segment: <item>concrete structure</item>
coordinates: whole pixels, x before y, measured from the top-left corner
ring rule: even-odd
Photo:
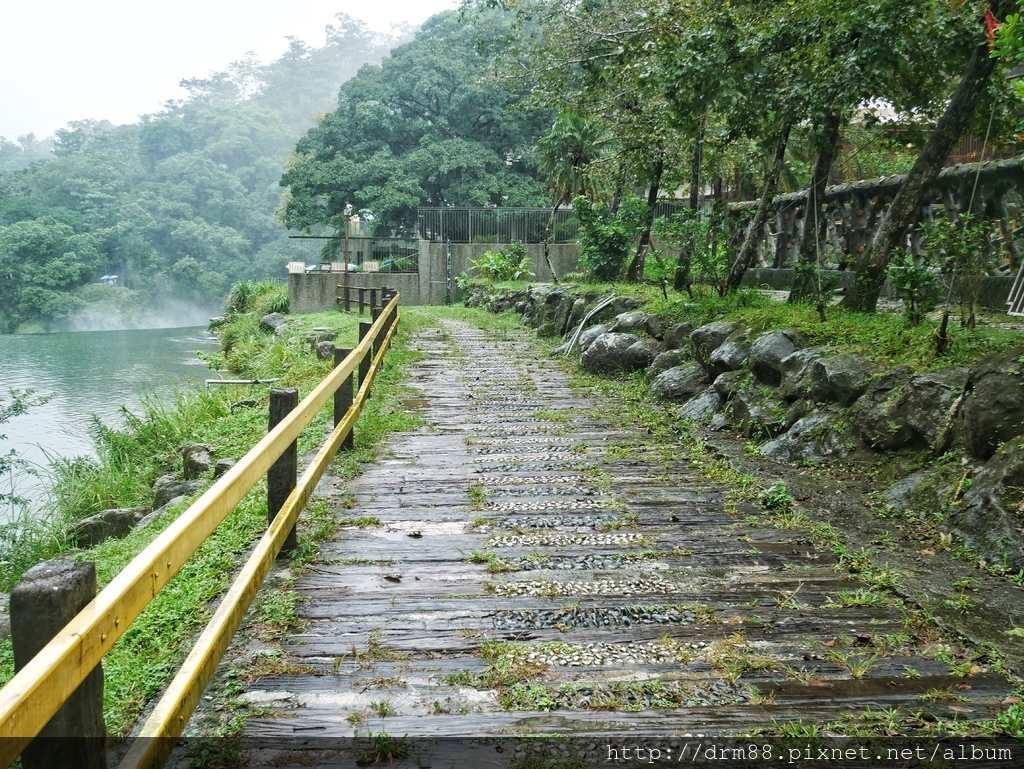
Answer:
[[[349,274],[349,285],[353,287],[387,287],[397,289],[402,295],[402,303],[406,305],[439,305],[458,300],[459,294],[456,279],[463,272],[474,274],[470,259],[476,259],[489,250],[501,250],[505,244],[451,244],[451,295],[447,296],[448,272],[446,267],[447,244],[422,240],[419,242],[418,273],[358,272]],[[336,309],[344,274],[340,272],[289,273],[289,306],[292,313],[311,313]],[[577,264],[580,248],[578,244],[552,244],[548,246],[550,262],[559,276],[574,270]],[[545,259],[543,244],[528,244],[533,272],[538,282],[551,282],[552,276]]]

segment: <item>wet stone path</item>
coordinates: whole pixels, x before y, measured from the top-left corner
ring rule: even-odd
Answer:
[[[644,435],[606,426],[592,416],[597,406],[570,390],[565,373],[533,354],[527,341],[444,320],[443,327],[420,334],[413,344],[426,354],[412,371],[425,426],[391,438],[389,454],[350,485],[356,504],[337,515],[378,517],[381,526],[348,526],[322,548],[322,558],[297,581],[303,627],[284,642],[285,657],[270,674],[251,678],[240,698],[261,710],[247,721],[246,735],[269,740],[385,734],[424,737],[551,734],[736,734],[787,722],[818,723],[885,717],[988,719],[1010,689],[1004,677],[976,667],[968,678],[950,674],[956,650],[907,633],[904,611],[834,566],[834,556],[811,545],[805,533],[761,524],[751,503],[734,504],[682,456],[670,466],[643,448]],[[610,450],[627,442],[639,447],[632,455]]]

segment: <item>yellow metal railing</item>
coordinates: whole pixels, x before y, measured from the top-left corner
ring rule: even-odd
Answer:
[[[120,765],[121,769],[161,766],[189,718],[275,558],[315,486],[355,424],[397,326],[399,295],[395,295],[354,350],[290,413],[133,560],[0,691],[0,766],[9,767],[27,744],[35,737],[146,606],[263,476],[372,350],[375,340],[380,340],[379,348],[353,402],[299,480],[231,587]]]

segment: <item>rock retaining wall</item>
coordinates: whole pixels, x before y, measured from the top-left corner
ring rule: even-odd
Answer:
[[[623,296],[592,317],[574,344],[572,339],[585,315],[603,296],[579,293],[571,287],[533,286],[523,292],[503,293],[478,285],[466,292],[466,304],[496,312],[515,311],[541,335],[570,337],[556,352],[578,356],[583,369],[600,375],[646,371],[652,397],[673,405],[677,415],[706,425],[713,430],[732,427],[757,443],[760,455],[778,462],[808,464],[848,461],[878,452],[920,451],[934,458],[956,448],[961,463],[935,462],[935,469],[880,491],[893,508],[925,513],[968,543],[984,560],[1013,571],[1024,570],[1024,347],[980,358],[971,368],[952,367],[915,374],[904,366],[885,371],[866,357],[807,346],[799,331],[780,328],[759,333],[730,321],[716,321],[694,328],[689,324],[675,324],[639,309],[640,301]]]

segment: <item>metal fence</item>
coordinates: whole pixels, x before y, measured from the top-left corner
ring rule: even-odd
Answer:
[[[353,269],[362,270],[369,266],[371,271],[398,273],[418,273],[418,241],[413,239],[389,238],[350,237],[348,244],[348,260]],[[294,236],[296,261],[303,261],[314,270],[328,271],[331,264],[344,264],[344,236]]]
[[[450,241],[454,243],[509,243],[516,240],[525,243],[538,243],[543,242],[551,215],[551,209],[543,208],[419,208],[419,234],[422,239],[435,242]],[[578,224],[572,209],[561,209],[556,213],[552,227],[549,243],[575,243],[578,236]]]

